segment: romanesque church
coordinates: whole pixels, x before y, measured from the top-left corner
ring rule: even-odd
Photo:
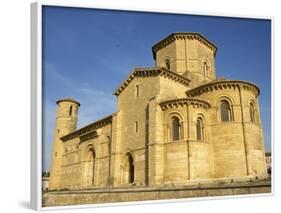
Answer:
[[[216,78],[215,60],[217,48],[213,43],[198,33],[182,32],[175,32],[152,46],[152,51],[155,62],[155,67],[135,68],[113,93],[117,98],[117,110],[110,115],[78,129],[77,126],[79,102],[71,98],[62,99],[57,101],[57,109],[50,177],[50,189],[79,189],[160,186],[172,185],[176,186],[187,185],[192,182],[201,182],[220,179],[239,179],[247,177],[255,177],[266,176],[266,166],[264,148],[263,132],[260,115],[258,97],[261,91],[255,84],[241,80],[220,79]]]

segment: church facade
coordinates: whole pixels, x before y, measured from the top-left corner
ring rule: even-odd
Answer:
[[[175,185],[185,185],[191,182],[220,179],[235,179],[251,177],[267,176],[262,125],[260,115],[258,98],[260,91],[256,85],[247,81],[220,79],[216,79],[215,60],[217,48],[214,44],[198,33],[185,33],[173,33],[156,44],[152,48],[153,56],[155,60],[155,67],[134,69],[116,90],[114,94],[117,98],[117,111],[112,114],[79,129],[76,128],[80,103],[70,98],[63,99],[57,101],[56,125],[54,132],[54,138],[51,169],[49,189],[74,189],[135,187]]]

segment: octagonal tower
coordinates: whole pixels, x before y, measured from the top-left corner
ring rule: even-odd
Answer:
[[[198,33],[185,33],[177,32],[170,35],[156,44],[152,47],[153,55],[157,67],[164,67],[170,70],[191,80],[191,88],[199,85],[216,79],[215,64],[215,57],[217,49],[215,45]]]

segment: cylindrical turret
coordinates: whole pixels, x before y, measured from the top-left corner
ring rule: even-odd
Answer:
[[[67,99],[58,100],[57,103],[58,107],[57,108],[56,125],[56,129],[59,130],[60,135],[62,136],[67,134],[75,130],[76,130],[77,124],[78,107],[80,106],[80,103],[79,103],[74,100],[70,98],[65,98]]]
[[[59,189],[60,187],[61,168],[62,164],[62,160],[64,149],[64,145],[60,138],[63,136],[68,134],[76,130],[78,117],[78,108],[80,105],[80,103],[71,98],[66,98],[57,101],[56,125],[54,134],[54,138],[52,158],[52,162],[50,174],[50,189]]]

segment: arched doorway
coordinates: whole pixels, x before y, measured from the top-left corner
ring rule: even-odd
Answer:
[[[91,186],[95,184],[95,172],[96,160],[96,156],[95,151],[93,147],[90,147],[86,152],[85,156],[84,165],[84,185],[89,186]]]
[[[129,153],[127,154],[128,160],[128,183],[131,184],[134,182],[134,163],[132,155]]]

